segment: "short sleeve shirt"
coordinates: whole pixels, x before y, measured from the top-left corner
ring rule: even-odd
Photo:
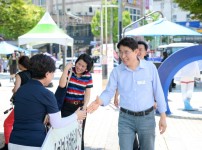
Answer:
[[[22,71],[18,73],[16,73],[20,76],[21,80],[21,86],[26,83],[27,83],[27,81],[31,79],[31,73],[27,70],[23,71]]]
[[[93,86],[92,76],[91,73],[88,72],[83,74],[81,77],[77,77],[75,72],[75,68],[73,68],[72,76],[71,77],[67,88],[67,92],[65,97],[65,101],[78,100],[82,101],[83,99],[84,101],[84,97],[86,88],[92,88]]]
[[[14,105],[15,105],[14,114],[14,124],[12,134],[11,132],[10,143],[12,143],[21,145],[30,146],[41,147],[44,140],[46,136],[46,131],[43,122],[44,119],[46,114],[55,113],[59,111],[56,99],[53,93],[44,87],[39,81],[30,79],[27,83],[20,87],[16,93]]]

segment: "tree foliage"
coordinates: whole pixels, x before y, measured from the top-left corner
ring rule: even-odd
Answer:
[[[202,0],[175,0],[173,1],[179,4],[179,8],[180,7],[184,10],[189,11],[190,13],[191,18],[194,19],[201,20],[202,22]]]
[[[44,10],[40,7],[34,5],[29,2],[22,0],[0,0],[0,34],[2,34],[6,40],[7,39],[14,40],[18,38],[18,36],[19,36],[27,32],[36,25],[44,13]]]
[[[108,32],[107,33],[109,37],[110,30],[112,30],[113,36],[113,41],[115,44],[118,40],[118,9],[117,7],[113,7],[113,8],[108,7],[107,12],[107,28]],[[95,37],[99,37],[101,33],[101,29],[100,31],[101,25],[101,14],[100,10],[97,10],[95,14],[92,19],[91,24],[91,30],[93,34]],[[122,23],[123,27],[124,27],[131,23],[130,13],[127,11],[123,11],[122,16]],[[105,11],[104,6],[102,11],[103,17],[103,31],[105,31]],[[113,1],[111,2],[107,4],[117,5],[117,2],[115,1]],[[111,27],[111,20],[113,25]],[[103,32],[104,36],[105,38],[105,32]]]

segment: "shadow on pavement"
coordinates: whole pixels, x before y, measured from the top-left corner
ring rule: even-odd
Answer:
[[[85,150],[104,150],[104,148],[97,148],[85,147]]]
[[[200,117],[194,117],[188,116],[174,115],[168,115],[167,118],[171,118],[180,119],[195,120],[202,120],[202,118]]]

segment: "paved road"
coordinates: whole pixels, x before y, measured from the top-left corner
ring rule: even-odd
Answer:
[[[193,111],[188,112],[183,110],[183,104],[181,100],[181,95],[180,90],[178,85],[177,88],[173,90],[173,92],[169,94],[168,98],[169,100],[169,104],[172,114],[167,117],[167,121],[168,127],[166,131],[163,135],[160,135],[157,127],[156,132],[156,140],[155,144],[156,146],[156,150],[202,150],[202,89],[199,85],[195,90],[193,96],[192,105],[199,110]],[[101,107],[94,113],[88,115],[87,120],[85,132],[85,150],[119,150],[118,141],[118,133],[117,124],[119,109],[114,106],[112,102],[106,107]],[[9,81],[9,77],[8,74],[0,74],[0,82],[2,83],[2,87],[0,87],[0,144],[3,143],[3,122],[7,115],[3,115],[3,111],[10,107],[9,100],[11,94],[11,90],[13,86],[13,83]],[[92,92],[91,101],[95,99],[96,95],[100,93],[102,89],[102,83],[104,87],[106,84],[106,80],[102,81],[100,78],[100,75],[93,75],[94,81],[94,87]],[[59,71],[55,73],[55,76],[53,82],[54,88],[48,88],[54,92],[58,84],[58,80],[61,74]],[[156,116],[157,126],[158,124],[159,116]]]

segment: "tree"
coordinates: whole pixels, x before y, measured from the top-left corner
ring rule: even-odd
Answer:
[[[175,0],[173,1],[179,4],[179,8],[180,6],[183,10],[191,12],[190,13],[190,17],[193,19],[201,20],[202,22],[202,0]]]
[[[118,8],[112,8],[108,7],[107,12],[107,20],[108,28],[107,26],[108,32],[108,37],[110,33],[110,30],[112,30],[113,37],[113,41],[114,43],[118,42]],[[99,37],[101,33],[100,31],[101,23],[100,25],[101,19],[101,14],[99,10],[98,9],[92,19],[91,26],[91,30],[93,34],[95,37]],[[122,20],[123,27],[124,27],[131,23],[130,13],[127,11],[123,11],[122,16],[123,19]],[[105,18],[105,11],[103,8],[102,12],[103,16],[103,31],[105,31],[105,23],[104,24]],[[117,5],[117,2],[115,1],[110,2],[112,3],[108,3],[108,4]],[[112,22],[112,27],[111,24],[111,20]],[[105,36],[105,32],[104,33],[104,38]]]
[[[16,40],[18,37],[19,36],[27,32],[36,25],[44,13],[44,12],[43,8],[31,4],[31,2],[26,2],[23,0],[0,0],[0,25],[0,34],[4,34],[3,35],[5,39]]]

